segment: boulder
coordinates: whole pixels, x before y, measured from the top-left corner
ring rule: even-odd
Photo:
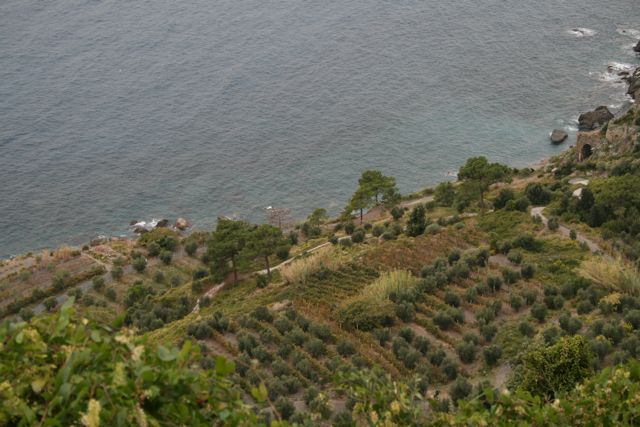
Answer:
[[[145,226],[145,225],[141,223],[136,223],[138,224],[134,224],[132,228],[132,231],[137,234],[143,234],[148,232],[149,231]]]
[[[169,222],[169,220],[167,219],[161,219],[160,221],[159,219],[155,226],[155,228],[164,228],[168,226]]]
[[[614,117],[614,116],[609,110],[606,106],[599,106],[593,111],[581,114],[578,119],[579,125],[579,130],[587,131],[595,129],[600,127],[606,123]]]
[[[550,137],[551,142],[555,144],[558,144],[563,142],[568,138],[568,134],[563,130],[558,129],[554,129],[551,134]]]
[[[178,218],[175,223],[175,228],[179,229],[180,230],[184,230],[190,227],[191,225],[188,220],[187,220],[184,218]]]
[[[640,53],[640,39],[637,44],[633,47],[633,49],[635,52]]]
[[[107,236],[101,235],[91,239],[90,244],[92,247],[101,245],[107,242],[108,240]]]

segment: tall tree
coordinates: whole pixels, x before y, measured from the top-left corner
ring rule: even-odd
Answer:
[[[368,170],[363,172],[359,180],[359,188],[361,188],[374,199],[376,206],[381,201],[385,202],[395,198],[399,193],[396,186],[396,182],[394,177],[384,176],[380,171],[374,170]]]
[[[363,221],[363,213],[365,209],[371,206],[372,200],[371,194],[361,187],[356,190],[356,191],[353,195],[346,209],[349,213],[355,210],[359,211],[361,225]]]
[[[307,221],[311,226],[316,227],[320,225],[322,221],[326,219],[327,217],[327,213],[326,209],[322,208],[317,208],[308,216]]]
[[[288,241],[283,235],[280,229],[271,225],[264,224],[254,228],[251,232],[245,249],[246,254],[252,258],[259,257],[263,258],[268,277],[271,278],[271,272],[269,258],[271,255],[275,254],[278,249],[287,245]]]
[[[400,194],[396,185],[395,178],[382,175],[381,171],[369,170],[363,172],[358,182],[358,188],[352,197],[346,209],[346,213],[349,214],[355,210],[360,211],[360,222],[363,223],[363,213],[366,208],[377,205],[381,202],[385,204],[385,206],[390,207],[398,203],[400,199]]]
[[[415,237],[420,235],[424,233],[426,226],[426,212],[424,207],[421,203],[413,209],[407,222],[407,226],[406,231],[407,235]]]
[[[466,163],[460,169],[458,175],[459,179],[463,179],[470,186],[476,191],[479,196],[481,210],[484,210],[484,195],[491,185],[508,177],[510,173],[510,169],[508,167],[498,163],[489,163],[484,156],[468,158]]]
[[[237,267],[239,257],[245,247],[250,236],[251,227],[247,222],[227,219],[219,218],[217,226],[208,243],[208,254],[213,263],[218,267],[230,264],[234,275],[234,283],[237,283],[238,278]]]

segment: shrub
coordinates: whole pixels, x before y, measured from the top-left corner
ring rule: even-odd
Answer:
[[[502,270],[502,275],[503,279],[506,284],[513,284],[517,282],[520,278],[520,272],[517,271],[509,268],[505,268],[503,269]]]
[[[258,288],[265,288],[268,284],[268,276],[264,274],[256,274],[255,280],[257,289]]]
[[[447,330],[451,328],[454,324],[454,320],[448,312],[444,311],[440,311],[433,317],[433,321],[441,330]]]
[[[346,357],[350,356],[355,353],[355,348],[353,344],[349,341],[343,339],[338,342],[336,349],[337,351],[341,356]]]
[[[556,343],[560,337],[560,331],[557,327],[553,326],[550,326],[545,329],[542,334],[544,341],[547,346],[552,345]]]
[[[147,246],[147,251],[149,256],[154,257],[158,256],[160,253],[161,249],[160,245],[156,242],[150,242]]]
[[[502,355],[502,351],[500,347],[495,345],[490,345],[483,350],[483,355],[485,362],[488,366],[495,366]]]
[[[548,219],[548,221],[547,226],[549,230],[554,231],[558,229],[559,227],[559,220],[557,216],[553,216]]]
[[[510,305],[513,309],[515,311],[519,311],[522,307],[524,303],[523,299],[519,296],[516,294],[511,294],[509,300]]]
[[[494,276],[489,276],[487,279],[486,284],[489,289],[494,292],[496,292],[500,290],[502,285],[502,280],[500,277]]]
[[[313,338],[305,343],[304,347],[307,352],[312,356],[316,358],[325,354],[326,352],[326,347],[323,341],[317,338]]]
[[[353,242],[354,243],[362,243],[365,239],[365,231],[361,229],[356,229],[358,230],[355,230],[351,237],[351,239]]]
[[[466,364],[472,363],[475,359],[476,351],[476,346],[471,342],[465,342],[467,341],[459,343],[456,347],[456,350],[461,361]]]
[[[531,309],[531,313],[534,318],[539,322],[543,322],[546,316],[547,312],[547,307],[543,304],[540,303],[536,303],[532,305]]]
[[[281,246],[276,249],[275,255],[276,253],[277,258],[283,261],[287,260],[289,257],[290,247],[288,246]]]
[[[535,395],[552,398],[559,392],[568,391],[574,388],[576,384],[580,383],[592,373],[591,361],[592,355],[589,344],[584,337],[577,335],[572,337],[563,339],[558,343],[546,348],[537,347],[523,356],[523,360],[520,385],[521,388]]]
[[[455,307],[459,307],[461,303],[461,299],[459,295],[453,292],[447,292],[444,297],[444,302],[449,305]]]
[[[443,362],[443,363],[441,367],[442,371],[447,378],[447,379],[451,381],[456,379],[458,375],[458,371],[459,369],[458,364],[454,361],[447,359]]]
[[[284,266],[281,270],[282,278],[288,283],[305,285],[310,277],[321,270],[336,271],[341,267],[342,263],[341,259],[336,255],[333,248],[325,247],[308,256],[298,259]]]
[[[495,324],[491,323],[485,323],[480,326],[480,332],[486,342],[491,342],[494,337],[497,333],[497,328]]]
[[[566,332],[571,335],[575,334],[582,328],[582,323],[576,318],[566,313],[559,317],[559,323],[561,328]]]
[[[577,313],[582,315],[583,314],[587,314],[593,311],[595,307],[593,305],[590,301],[586,300],[585,301],[581,301],[577,306]]]
[[[442,348],[434,348],[428,352],[427,357],[430,363],[434,365],[435,366],[440,366],[445,359],[446,358],[446,354]]]
[[[104,287],[105,285],[105,281],[104,277],[100,276],[94,276],[92,280],[93,289],[97,291],[101,291]]]
[[[573,229],[571,229],[569,235],[570,239],[572,240],[576,240],[577,238],[577,234],[575,230]]]
[[[519,333],[527,337],[531,337],[533,336],[535,332],[535,328],[529,322],[525,321],[521,321],[518,326]]]
[[[274,405],[276,410],[282,419],[287,420],[295,413],[295,407],[292,401],[285,397],[281,396],[276,400]]]
[[[198,246],[197,242],[194,240],[189,240],[184,244],[185,251],[189,256],[193,256],[197,253]]]
[[[624,318],[627,323],[631,325],[634,330],[636,330],[640,328],[640,310],[636,309],[632,310],[629,310],[626,314]]]
[[[142,257],[135,257],[132,263],[133,268],[139,273],[142,273],[145,269],[147,264],[146,260]]]
[[[57,301],[55,297],[48,297],[43,301],[43,305],[47,311],[52,311],[57,305]]]
[[[19,316],[26,322],[28,322],[33,318],[34,314],[32,310],[25,307],[22,307],[19,312]]]
[[[414,369],[417,365],[421,357],[421,353],[416,350],[411,348],[407,348],[401,353],[400,357],[404,365],[408,369]]]
[[[513,263],[516,264],[521,264],[522,260],[523,260],[523,256],[521,252],[517,250],[510,250],[508,254],[507,255],[508,260]]]
[[[344,224],[344,229],[347,234],[350,235],[354,232],[355,228],[355,225],[351,222],[349,222]]]
[[[397,221],[403,217],[404,213],[404,209],[398,206],[396,206],[392,208],[390,212],[394,220]]]
[[[110,287],[106,290],[105,295],[105,297],[111,301],[116,301],[117,296],[115,290],[111,287]]]
[[[123,276],[123,271],[122,267],[116,266],[114,266],[111,271],[111,276],[114,281],[120,281],[120,280]]]
[[[524,289],[521,294],[524,299],[526,304],[528,305],[532,305],[536,300],[538,295],[536,290],[532,289]]]
[[[372,331],[372,334],[377,341],[378,341],[381,346],[384,346],[386,342],[388,342],[390,338],[390,332],[389,328],[377,328]]]
[[[509,188],[504,188],[500,190],[498,195],[494,201],[493,204],[496,209],[503,209],[507,203],[515,198],[515,193]]]
[[[437,224],[429,224],[425,229],[425,234],[429,235],[433,235],[438,234],[441,230],[441,226],[440,226]]]
[[[526,197],[530,200],[532,204],[537,205],[547,205],[551,200],[552,195],[542,184],[538,183],[529,183],[525,189],[525,193]]]
[[[414,304],[409,302],[401,302],[396,305],[395,309],[395,313],[398,318],[405,322],[409,322],[413,320],[415,316],[415,311]]]
[[[535,273],[535,267],[532,265],[526,263],[522,265],[521,270],[521,274],[524,279],[532,279]]]
[[[426,226],[425,209],[423,205],[418,205],[412,209],[411,213],[407,222],[407,235],[415,237],[423,234]]]
[[[273,321],[273,316],[266,306],[259,306],[252,311],[251,314],[252,317],[259,321],[270,323]]]
[[[426,355],[429,350],[431,346],[431,344],[429,340],[425,337],[421,336],[417,336],[413,341],[413,346],[424,355]]]
[[[330,330],[328,326],[314,323],[309,326],[309,332],[311,333],[323,341],[327,342],[333,340],[333,335]]]
[[[472,288],[467,288],[465,291],[464,298],[466,302],[471,303],[475,303],[477,300],[478,295],[478,291],[477,287],[470,287]]]
[[[374,235],[372,236],[379,237],[385,232],[385,228],[381,225],[377,224],[379,225],[375,225],[372,229],[372,233]]]
[[[449,389],[449,393],[452,400],[456,402],[467,397],[471,394],[472,390],[472,386],[467,380],[462,377],[458,377]]]
[[[208,276],[209,272],[206,268],[202,267],[197,267],[194,271],[192,276],[193,280],[197,280],[202,279]]]

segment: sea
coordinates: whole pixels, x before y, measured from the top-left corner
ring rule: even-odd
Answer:
[[[396,178],[400,191],[407,193],[451,179],[467,157],[479,155],[520,168],[560,152],[574,143],[578,114],[603,104],[618,109],[626,99],[618,73],[640,64],[631,47],[640,39],[640,6],[637,0],[349,0],[1,0],[0,5],[0,258],[65,244],[81,244],[98,235],[130,235],[130,221],[185,217],[201,230],[213,230],[219,215],[263,223],[267,206],[290,208],[293,219],[302,219],[318,206],[338,214],[352,193],[363,170],[377,169]],[[555,127],[567,130],[571,138],[559,147],[549,144],[549,134]]]

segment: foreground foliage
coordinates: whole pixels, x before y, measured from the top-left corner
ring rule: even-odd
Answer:
[[[220,357],[216,359],[214,368],[206,371],[198,368],[199,351],[186,341],[182,349],[146,346],[143,340],[126,331],[113,335],[110,329],[72,320],[71,298],[56,317],[37,318],[30,323],[3,323],[0,331],[0,425],[101,425],[181,425],[187,422],[191,425],[244,425],[256,423],[256,418],[243,403],[228,377],[234,371],[234,365]]]

